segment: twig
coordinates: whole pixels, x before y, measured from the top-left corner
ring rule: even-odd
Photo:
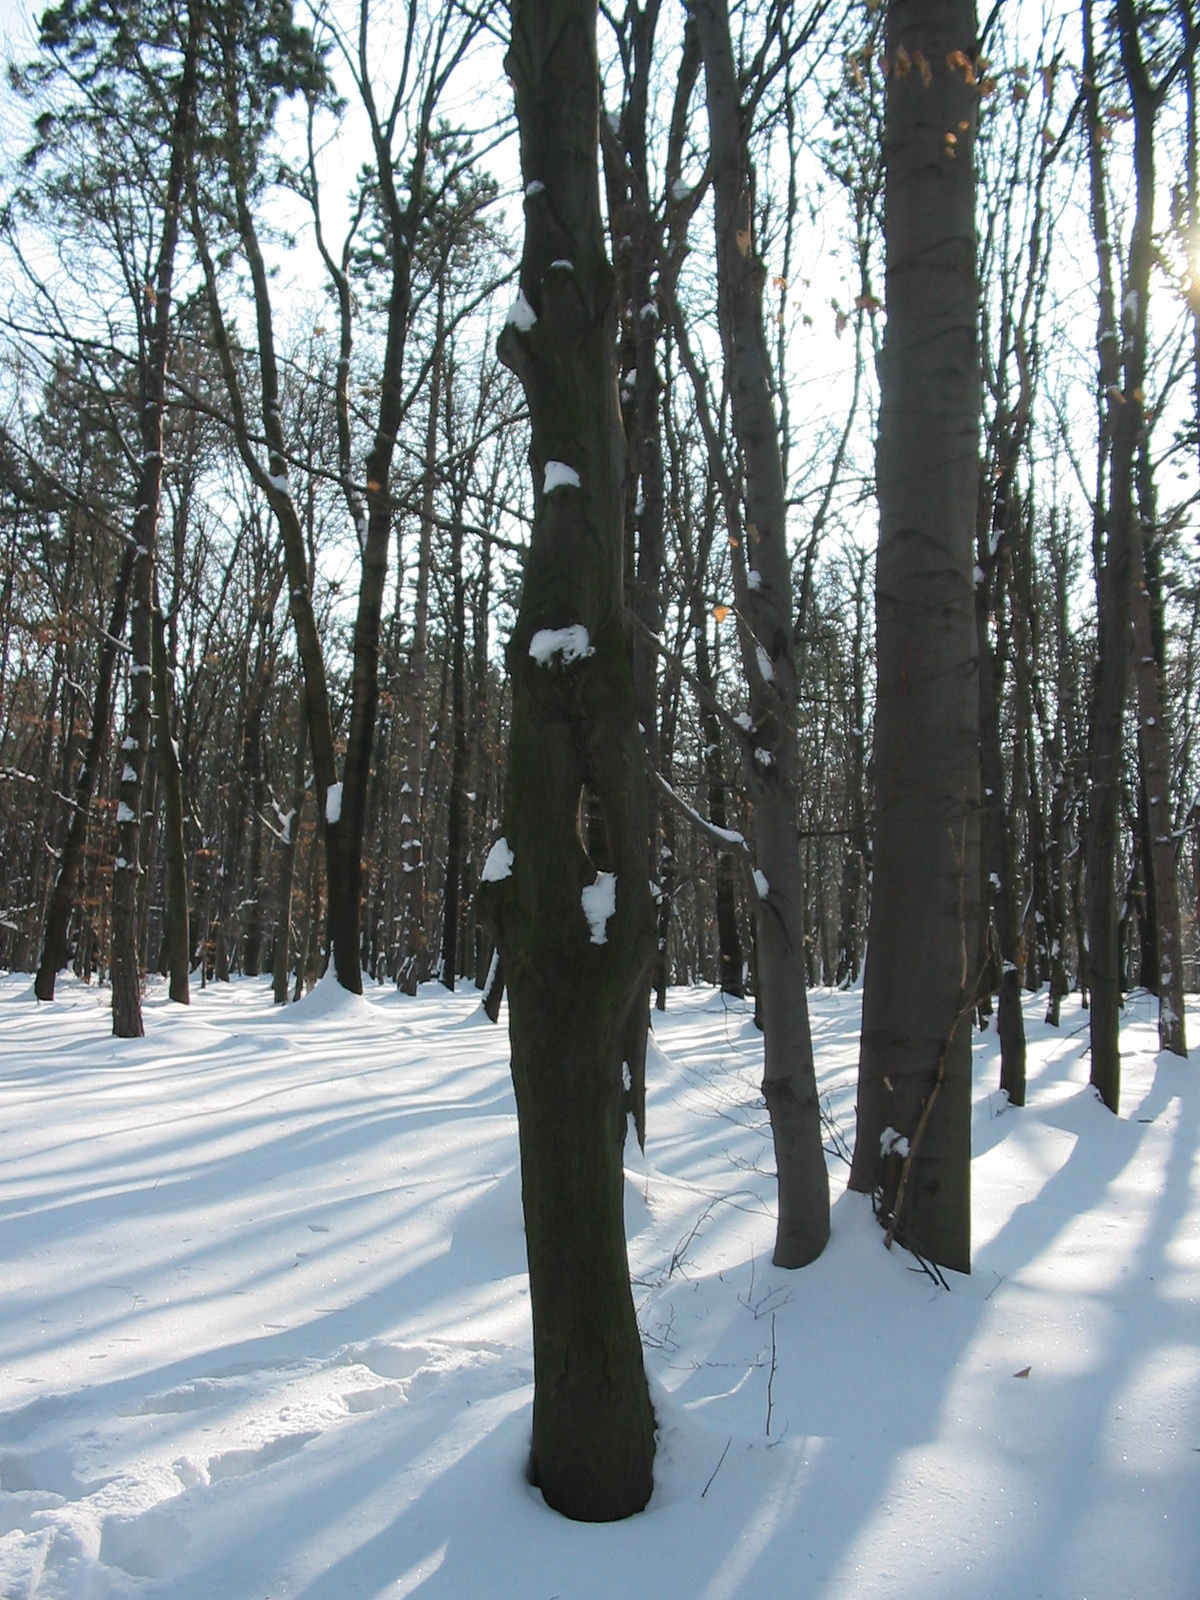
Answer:
[[[702,1492],[701,1498],[705,1498],[710,1487],[721,1467],[732,1442],[732,1437],[730,1436],[713,1471]]]
[[[773,1382],[776,1371],[777,1359],[775,1324],[775,1312],[771,1313],[771,1360],[767,1384],[766,1436],[770,1438],[773,1403]]]

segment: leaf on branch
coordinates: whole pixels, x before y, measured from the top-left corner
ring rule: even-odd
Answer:
[[[924,86],[929,88],[933,75],[932,68],[922,52],[916,51],[911,59],[918,69]]]
[[[722,604],[718,604],[713,607],[712,615],[718,624],[723,622],[729,614],[730,610],[729,606]]]
[[[899,79],[907,77],[912,70],[912,59],[902,44],[897,51],[894,67],[895,76]]]

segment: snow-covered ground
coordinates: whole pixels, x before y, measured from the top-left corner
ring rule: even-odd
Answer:
[[[833,1159],[833,1236],[822,1259],[799,1274],[774,1270],[770,1141],[756,1088],[762,1049],[748,1012],[708,990],[674,991],[651,1048],[648,1159],[628,1154],[627,1217],[632,1271],[660,1432],[654,1496],[646,1513],[617,1526],[575,1526],[549,1511],[523,1478],[533,1392],[515,1124],[504,1033],[483,1018],[474,993],[347,996],[325,984],[299,1005],[276,1011],[266,982],[209,988],[184,1012],[152,988],[143,1042],[112,1041],[107,995],[63,979],[54,1007],[37,1007],[28,978],[0,978],[0,1592],[5,1596],[427,1600],[771,1600],[775,1596],[1195,1600],[1200,1590],[1200,1064],[1157,1055],[1150,1001],[1135,996],[1126,1012],[1123,1111],[1115,1120],[1087,1089],[1086,1017],[1072,1001],[1056,1033],[1030,1000],[1030,1105],[1007,1110],[998,1092],[995,1033],[977,1036],[974,1138],[974,1272],[941,1291],[901,1251],[886,1252],[866,1198],[843,1193],[845,1167]],[[835,1118],[852,1137],[858,996],[811,996],[818,1070]]]

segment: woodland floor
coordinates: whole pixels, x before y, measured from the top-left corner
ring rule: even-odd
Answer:
[[[673,990],[650,1053],[647,1161],[629,1152],[626,1229],[659,1431],[655,1494],[646,1513],[619,1526],[575,1526],[549,1511],[523,1478],[533,1390],[515,1125],[504,1029],[489,1026],[473,992],[348,997],[325,982],[301,1004],[276,1011],[266,981],[209,987],[184,1012],[152,985],[143,1042],[112,1041],[107,994],[65,978],[53,1007],[36,1006],[29,977],[0,977],[0,1594],[15,1597],[379,1600],[699,1600],[900,1597],[919,1599],[1196,1600],[1200,1556],[1200,1009],[1190,1011],[1191,1063],[1156,1055],[1151,1000],[1132,995],[1125,1013],[1123,1113],[1114,1119],[1087,1088],[1087,1017],[1072,999],[1057,1032],[1041,1023],[1044,999],[1029,998],[1030,1105],[1017,1112],[998,1093],[995,1031],[975,1036],[974,1272],[938,1289],[899,1249],[887,1253],[866,1198],[844,1193],[845,1166],[832,1156],[833,1235],[823,1258],[798,1275],[772,1269],[772,1156],[757,1086],[762,1046],[747,1010],[706,989]],[[810,995],[819,1076],[835,1121],[852,1138],[859,995]]]

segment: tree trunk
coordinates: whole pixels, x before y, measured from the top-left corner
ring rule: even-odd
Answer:
[[[697,680],[701,690],[700,707],[709,820],[717,828],[727,829],[726,788],[720,722],[713,708],[713,680],[707,634],[707,617],[698,603],[694,609],[694,631]],[[717,932],[718,936],[719,984],[722,992],[738,998],[744,995],[744,955],[738,926],[736,890],[733,861],[728,852],[718,852],[715,859]]]
[[[181,772],[177,748],[172,736],[170,679],[162,613],[156,605],[153,621],[153,686],[155,705],[156,742],[164,799],[165,825],[164,831],[167,968],[169,975],[169,997],[174,1002],[187,1005],[189,1001],[189,962],[190,948],[187,871],[184,838]]]
[[[137,891],[143,783],[150,739],[151,713],[151,633],[152,579],[162,478],[163,419],[174,264],[185,171],[192,140],[199,36],[199,20],[189,15],[187,43],[173,124],[170,161],[153,295],[153,318],[140,385],[140,437],[143,450],[132,533],[134,558],[131,580],[131,664],[118,810],[118,848],[113,881],[112,976],[113,1033],[118,1037],[138,1037],[144,1033],[140,999],[140,977],[137,948]]]
[[[499,341],[500,355],[523,382],[532,426],[534,521],[518,617],[507,653],[514,695],[504,810],[508,875],[482,884],[481,905],[493,923],[507,979],[534,1332],[535,1388],[531,1471],[548,1504],[576,1519],[611,1520],[642,1510],[652,1491],[654,1428],[628,1274],[623,1217],[624,1043],[632,1009],[644,991],[654,953],[654,911],[647,880],[644,758],[622,611],[623,446],[615,367],[615,299],[600,219],[597,162],[598,79],[595,0],[514,0],[507,70],[515,88],[527,214],[519,299]],[[598,797],[612,874],[601,879],[579,836],[579,811],[585,783]]]
[[[413,634],[408,677],[409,740],[407,770],[401,793],[402,870],[405,884],[405,943],[400,987],[406,994],[416,995],[418,984],[426,977],[425,892],[422,801],[427,763],[425,720],[428,600],[431,559],[439,398],[443,361],[445,299],[444,288],[439,282],[435,342],[429,381],[429,411],[426,436]]]
[[[1153,889],[1153,901],[1148,907],[1148,922],[1152,914],[1157,958],[1159,1049],[1187,1057],[1183,979],[1183,949],[1170,790],[1171,742],[1163,677],[1152,639],[1150,597],[1143,546],[1144,531],[1139,518],[1134,518],[1133,642],[1139,723],[1138,745],[1149,845],[1144,862],[1148,890]]]
[[[977,92],[956,60],[975,53],[975,18],[972,0],[890,0],[887,21],[886,167],[887,333],[880,363],[881,401],[877,463],[880,523],[877,577],[876,829],[858,1092],[858,1130],[850,1183],[858,1191],[882,1190],[882,1217],[895,1237],[949,1268],[970,1271],[971,1033],[967,1016],[974,999],[979,870],[979,688],[973,578],[980,404],[973,156]]]
[[[67,935],[87,839],[91,803],[95,793],[98,773],[108,744],[111,718],[113,677],[120,639],[125,627],[129,587],[133,572],[134,552],[132,544],[125,545],[117,578],[108,630],[101,640],[88,743],[76,785],[71,821],[45,923],[41,958],[35,980],[35,994],[40,1001],[53,1001],[57,973],[68,961]]]
[[[1136,204],[1118,348],[1110,284],[1102,298],[1099,349],[1106,421],[1101,434],[1101,454],[1108,444],[1109,468],[1107,509],[1099,498],[1096,561],[1098,635],[1089,750],[1089,817],[1087,875],[1088,960],[1090,991],[1091,1081],[1111,1111],[1119,1108],[1120,1078],[1119,1033],[1121,986],[1115,877],[1119,834],[1119,800],[1124,754],[1123,723],[1127,695],[1135,545],[1134,457],[1143,428],[1147,303],[1153,251],[1153,128],[1156,106],[1142,61],[1132,0],[1118,0],[1117,11],[1125,73],[1133,103]],[[1093,226],[1101,253],[1110,251],[1103,193],[1097,91],[1091,90],[1088,122],[1092,154]],[[1090,0],[1084,2],[1089,56],[1091,39]],[[1123,368],[1123,386],[1103,381],[1119,368]]]
[[[762,312],[765,269],[753,249],[753,212],[745,114],[741,102],[725,0],[694,0],[692,7],[704,62],[715,208],[719,322],[735,433],[744,464],[746,543],[734,550],[738,608],[751,630],[744,642],[752,725],[746,748],[747,785],[754,808],[756,849],[761,879],[756,976],[764,1010],[764,1092],[771,1122],[778,1174],[778,1218],[774,1263],[786,1267],[802,1266],[818,1257],[829,1235],[829,1193],[806,999],[803,894],[798,846],[797,684],[784,484]]]
[[[275,1004],[286,1004],[290,965],[292,888],[300,826],[306,790],[305,776],[307,747],[307,712],[301,700],[298,710],[298,720],[295,735],[291,808],[285,820],[286,831],[281,855],[277,891],[278,915],[276,929],[273,968],[273,995]]]
[[[465,592],[462,558],[463,529],[457,509],[451,533],[453,597],[452,680],[452,769],[449,799],[441,972],[442,984],[453,993],[457,976],[460,894],[463,860],[468,759],[465,684]]]

